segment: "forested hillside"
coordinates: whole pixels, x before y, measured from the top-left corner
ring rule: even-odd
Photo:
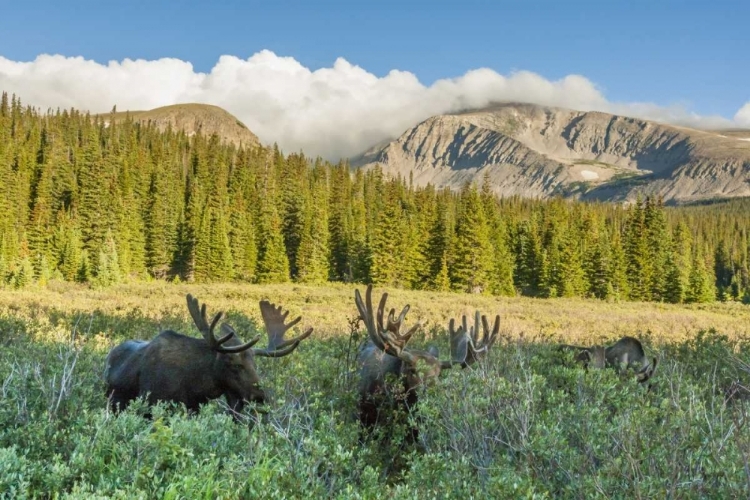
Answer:
[[[489,182],[463,188],[460,192],[415,186],[407,179],[387,179],[380,169],[352,171],[345,161],[335,165],[297,153],[284,156],[277,147],[241,149],[223,143],[216,135],[209,137],[168,129],[162,132],[148,124],[90,116],[75,110],[41,112],[22,105],[17,98],[3,94],[0,106],[0,283],[15,288],[56,279],[75,280],[103,286],[124,280],[157,279],[197,281],[297,282],[356,281],[409,288],[543,296],[577,296],[679,302],[746,299],[750,290],[748,222],[750,204],[742,200],[726,204],[664,209],[658,200],[643,200],[628,207],[611,204],[513,198],[497,199]]]

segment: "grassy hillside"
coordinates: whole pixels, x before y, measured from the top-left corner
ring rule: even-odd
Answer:
[[[247,126],[234,116],[222,108],[213,105],[193,103],[166,106],[144,111],[123,111],[101,115],[106,118],[112,117],[116,120],[122,120],[129,116],[134,120],[143,123],[152,123],[160,130],[164,131],[169,125],[174,130],[183,130],[189,135],[193,135],[199,131],[208,136],[215,133],[225,141],[238,146],[242,145],[247,146],[259,144],[259,139]]]
[[[416,447],[404,444],[404,427],[388,427],[362,443],[355,414],[357,373],[354,357],[365,332],[350,332],[349,321],[355,314],[352,284],[320,287],[292,285],[169,285],[160,283],[119,286],[101,290],[67,284],[14,292],[0,290],[0,498],[80,498],[477,498],[644,498],[745,497],[750,487],[749,403],[725,403],[725,390],[737,377],[746,385],[750,376],[736,360],[750,363],[748,307],[735,304],[684,306],[557,299],[496,298],[388,289],[390,306],[413,305],[407,323],[422,319],[427,325],[413,344],[435,343],[447,357],[446,318],[480,307],[484,313],[501,313],[503,337],[484,364],[472,370],[452,370],[423,392],[419,414],[420,442]],[[210,311],[227,310],[232,323],[246,340],[259,322],[258,299],[267,298],[304,317],[299,327],[315,326],[315,334],[288,358],[258,360],[258,372],[271,397],[267,415],[257,418],[251,408],[246,411],[247,425],[237,424],[224,414],[221,403],[211,403],[195,418],[173,409],[157,408],[151,421],[140,416],[144,408],[136,406],[116,417],[107,411],[102,376],[106,351],[124,339],[153,337],[160,329],[172,328],[195,335],[183,300],[188,291],[207,303]],[[551,339],[586,342],[646,332],[647,350],[661,359],[650,391],[616,370],[588,371],[572,366],[552,350]]]

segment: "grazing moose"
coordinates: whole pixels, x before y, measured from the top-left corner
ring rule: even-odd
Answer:
[[[468,329],[465,315],[462,324],[457,330],[453,319],[449,325],[452,360],[440,361],[437,349],[433,347],[426,351],[406,348],[407,343],[419,327],[419,322],[405,332],[403,323],[410,306],[406,305],[399,316],[395,318],[395,309],[391,309],[384,324],[384,313],[388,294],[384,293],[380,301],[376,318],[372,304],[372,285],[368,285],[364,303],[359,290],[355,290],[355,303],[369,335],[369,341],[361,350],[359,356],[360,371],[359,400],[358,406],[360,423],[369,429],[379,421],[381,410],[389,396],[388,376],[395,376],[399,386],[395,392],[400,393],[399,405],[408,411],[416,405],[418,388],[435,380],[443,370],[458,365],[465,367],[474,363],[487,353],[495,341],[500,325],[498,315],[491,332],[486,317],[482,317],[484,329],[483,335],[479,335],[479,313],[477,312],[475,326]],[[416,440],[418,431],[411,428],[411,439]]]
[[[278,357],[288,355],[296,349],[302,340],[310,336],[312,328],[290,340],[284,340],[285,333],[300,321],[301,316],[284,325],[288,312],[282,313],[281,308],[264,300],[260,302],[261,314],[268,334],[268,346],[264,349],[251,348],[261,339],[259,335],[243,345],[234,329],[226,323],[221,325],[222,336],[217,339],[213,332],[224,317],[224,312],[217,313],[209,324],[204,303],[201,307],[195,297],[187,294],[187,306],[193,320],[204,339],[193,338],[170,330],[163,331],[150,341],[129,340],[113,348],[107,356],[105,374],[108,396],[114,410],[123,409],[134,399],[146,395],[149,405],[159,401],[170,401],[184,404],[190,412],[198,411],[200,405],[224,395],[236,418],[247,402],[264,403],[265,394],[259,383],[255,360],[255,356]]]
[[[658,360],[655,356],[651,363],[646,356],[641,342],[635,338],[627,336],[608,347],[597,346],[589,347],[582,347],[570,345],[561,345],[558,349],[577,352],[575,359],[585,367],[602,368],[606,366],[617,367],[624,365],[628,367],[635,366],[641,367],[636,373],[637,380],[642,384],[653,376]]]

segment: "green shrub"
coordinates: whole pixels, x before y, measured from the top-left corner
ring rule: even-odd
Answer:
[[[107,409],[102,373],[107,349],[127,338],[148,338],[165,326],[184,331],[190,326],[182,311],[165,308],[160,318],[150,318],[137,309],[124,309],[115,314],[96,311],[17,315],[10,311],[0,314],[0,492],[4,498],[384,498],[634,498],[735,498],[748,496],[750,448],[747,402],[725,403],[724,384],[747,376],[733,359],[750,360],[749,342],[708,330],[682,342],[658,346],[659,366],[650,389],[636,381],[632,373],[612,369],[584,371],[544,342],[500,340],[485,362],[473,368],[448,370],[436,384],[421,391],[419,409],[364,438],[356,418],[356,348],[361,336],[353,340],[344,335],[323,334],[302,344],[293,355],[278,359],[258,359],[258,372],[269,396],[268,413],[258,415],[249,407],[240,425],[227,415],[220,401],[207,404],[198,415],[188,416],[182,408],[161,404],[151,409],[152,419],[142,417],[149,410],[141,400],[116,416]],[[447,353],[446,333],[434,326],[426,337],[414,338],[415,347],[430,341]],[[232,310],[231,321],[248,331],[258,327],[254,320]],[[420,427],[419,442],[411,445],[405,437],[409,425]]]

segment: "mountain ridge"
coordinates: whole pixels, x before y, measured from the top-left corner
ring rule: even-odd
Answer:
[[[417,185],[431,184],[456,189],[466,181],[476,181],[488,174],[496,194],[547,197],[560,195],[572,198],[627,201],[641,195],[660,196],[668,201],[680,202],[717,197],[750,196],[750,131],[738,130],[711,131],[694,129],[595,111],[586,112],[526,103],[497,103],[484,108],[433,116],[408,129],[401,136],[381,147],[370,148],[350,161],[354,168],[371,168],[380,163],[386,174],[412,177]]]

